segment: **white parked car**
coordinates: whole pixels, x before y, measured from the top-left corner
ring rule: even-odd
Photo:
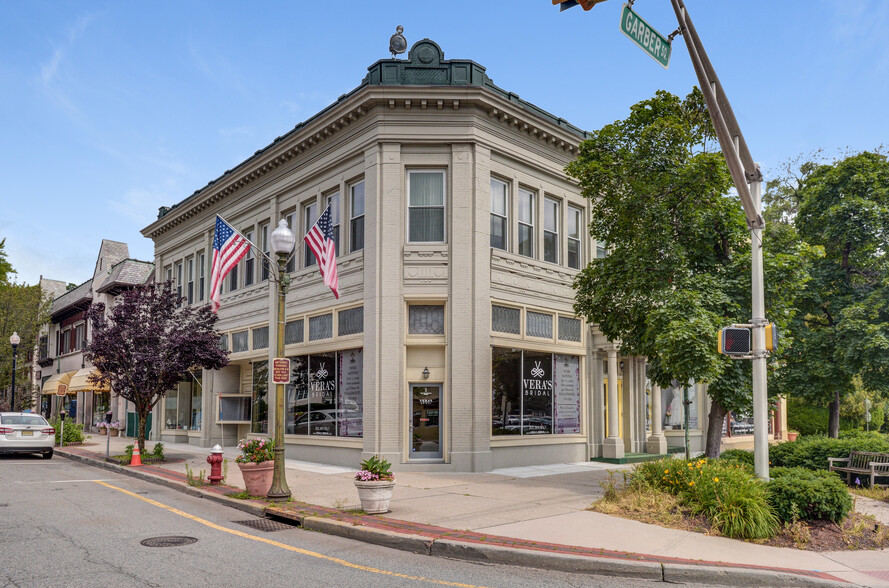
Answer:
[[[0,416],[0,453],[41,453],[44,459],[52,459],[55,442],[55,430],[42,415],[31,413],[2,412]]]

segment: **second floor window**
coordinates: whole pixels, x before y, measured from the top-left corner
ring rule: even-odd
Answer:
[[[351,216],[350,225],[350,252],[358,251],[364,248],[364,226],[365,204],[365,183],[362,181],[355,184],[350,187],[350,212]]]
[[[544,261],[555,263],[559,263],[559,228],[560,202],[550,198],[544,198],[544,205]]]
[[[416,243],[429,242],[445,242],[445,174],[441,171],[412,171],[408,173],[409,194],[408,241]]]
[[[504,250],[508,250],[508,191],[506,182],[491,178],[491,210],[490,243],[492,247]]]
[[[261,272],[260,281],[266,281],[269,279],[270,271],[268,257],[270,260],[270,254],[269,223],[265,223],[260,228],[260,246],[265,256],[261,263]]]
[[[305,230],[305,234],[309,231],[318,218],[317,203],[312,203],[304,206]],[[304,245],[304,267],[314,266],[317,262],[316,258],[312,252],[310,247]]]
[[[176,292],[177,298],[181,298],[183,293],[183,265],[181,262],[176,264]]]
[[[244,287],[251,286],[254,282],[255,276],[254,272],[255,258],[253,248],[251,245],[245,257],[244,268]],[[247,231],[243,233],[247,240],[253,242],[253,235],[252,231]]]
[[[187,280],[186,295],[188,304],[191,305],[194,301],[194,258],[188,258],[186,266]]]
[[[583,226],[582,219],[582,210],[572,206],[568,206],[567,228],[568,247],[567,252],[567,263],[569,267],[576,269],[580,269],[581,259],[581,227]]]
[[[198,300],[203,302],[204,298],[205,286],[206,262],[206,258],[204,253],[199,254],[199,281]]]
[[[519,189],[518,194],[518,253],[525,256],[534,257],[534,238],[535,200],[536,194],[527,190]]]
[[[288,274],[292,273],[296,268],[296,256],[291,251],[290,256],[287,260],[287,265],[283,268]],[[287,226],[291,231],[297,228],[293,226],[293,213],[290,213],[283,218],[287,221]]]
[[[326,199],[326,204],[330,209],[331,222],[336,255],[340,255],[340,250],[339,246],[340,242],[340,202],[339,193],[329,195]]]

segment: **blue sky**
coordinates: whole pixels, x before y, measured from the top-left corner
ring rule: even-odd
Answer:
[[[388,39],[400,23],[409,45],[427,36],[441,45],[446,58],[472,59],[483,66],[496,84],[588,131],[626,117],[630,106],[662,89],[684,96],[696,82],[682,38],[675,40],[669,71],[662,68],[619,32],[620,0],[609,0],[586,13],[578,7],[562,13],[547,0],[312,2],[157,1],[147,2],[30,0],[4,3],[4,33],[0,38],[0,170],[0,235],[19,281],[34,284],[41,276],[79,283],[91,276],[102,237],[129,243],[131,257],[153,260],[153,244],[139,232],[156,218],[157,207],[178,202],[359,84],[369,65],[388,56]],[[767,174],[792,157],[823,147],[829,156],[847,149],[873,149],[887,141],[889,92],[889,3],[882,0],[684,0],[727,93],[751,151]],[[669,0],[637,0],[634,9],[665,36],[677,27]]]

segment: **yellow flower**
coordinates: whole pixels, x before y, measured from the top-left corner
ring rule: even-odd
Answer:
[[[714,477],[714,481],[717,482],[719,481],[719,478],[718,477]]]
[[[694,483],[692,480],[690,483],[689,481],[689,486],[693,486],[694,484]]]
[[[670,472],[669,471],[668,469],[664,471],[665,474]]]

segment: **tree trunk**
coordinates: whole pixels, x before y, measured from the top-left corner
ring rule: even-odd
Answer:
[[[829,405],[829,411],[828,434],[829,438],[838,438],[839,432],[839,422],[840,418],[839,414],[840,404],[840,394],[838,389],[835,393],[835,398]]]
[[[711,409],[708,416],[708,427],[705,452],[705,456],[709,458],[718,458],[720,453],[722,433],[722,429],[727,411],[717,400],[713,400],[711,404]]]
[[[139,448],[140,455],[145,455],[145,439],[146,435],[145,428],[148,415],[152,409],[137,405],[138,426],[137,429],[137,441]]]

